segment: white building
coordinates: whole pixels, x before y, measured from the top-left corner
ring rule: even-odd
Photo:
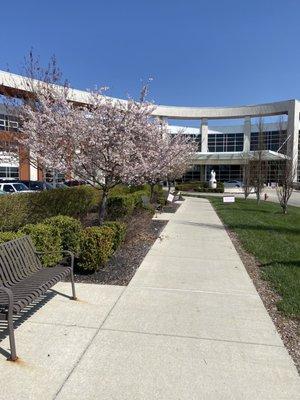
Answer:
[[[198,152],[193,163],[193,169],[187,174],[186,179],[207,180],[212,168],[217,172],[217,180],[225,181],[235,179],[241,180],[246,156],[257,150],[258,134],[259,130],[257,120],[263,118],[264,151],[263,156],[269,163],[268,182],[276,179],[272,166],[273,161],[285,159],[283,152],[287,154],[298,167],[295,181],[300,181],[300,160],[298,156],[300,146],[299,135],[299,122],[300,102],[296,99],[284,101],[246,106],[226,107],[183,107],[158,105],[152,114],[167,122],[171,119],[170,130],[175,134],[181,127],[172,125],[174,120],[199,121],[199,128],[186,127],[185,134],[193,135],[199,144]],[[16,133],[17,127],[14,119],[6,115],[4,110],[0,110],[0,143],[7,143],[0,148],[0,178],[14,177],[18,174],[21,179],[40,179],[40,173],[32,168],[21,153],[19,161],[7,159],[7,147],[13,147],[13,137]],[[0,93],[18,97],[30,96],[30,89],[33,85],[28,83],[28,78],[6,72],[0,70]],[[72,89],[69,93],[70,100],[80,104],[89,104],[89,92]],[[215,120],[226,120],[226,126],[214,126]],[[287,143],[287,151],[283,150]],[[279,124],[279,119],[283,121]],[[269,122],[270,117],[273,121]]]

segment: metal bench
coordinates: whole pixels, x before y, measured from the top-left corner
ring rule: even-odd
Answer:
[[[39,257],[42,253],[36,251],[30,237],[25,235],[24,237],[13,240],[0,245],[0,320],[4,320],[8,322],[8,327],[11,355],[10,360],[15,361],[17,358],[14,334],[13,316],[19,313],[42,295],[49,289],[59,281],[69,275],[70,277],[72,289],[72,299],[76,300],[73,270],[74,266],[74,253],[67,251],[63,252],[70,257],[70,266],[64,262],[53,267],[43,267]]]

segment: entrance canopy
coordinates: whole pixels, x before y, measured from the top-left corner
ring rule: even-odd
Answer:
[[[193,160],[193,164],[207,164],[211,165],[216,164],[214,165],[223,164],[244,164],[248,161],[254,160],[258,158],[258,151],[251,151],[246,153],[244,152],[226,152],[210,153],[206,153],[202,152],[196,153],[195,157]],[[278,161],[288,159],[284,154],[269,150],[263,150],[262,153],[262,159],[265,161]]]

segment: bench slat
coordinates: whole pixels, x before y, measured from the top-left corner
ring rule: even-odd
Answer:
[[[30,276],[16,284],[11,286],[10,289],[12,290],[14,297],[14,301],[13,312],[16,313],[20,312],[20,311],[46,292],[50,288],[63,278],[70,274],[72,268],[68,266],[59,265],[51,268],[46,268],[39,271]],[[7,303],[7,297],[0,292],[0,313],[5,311]]]
[[[36,254],[31,240],[29,236],[25,236],[8,242],[1,244],[0,247],[0,277],[1,281],[0,283],[7,287],[20,281],[42,268],[41,262]]]

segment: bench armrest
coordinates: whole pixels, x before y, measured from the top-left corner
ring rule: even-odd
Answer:
[[[11,289],[5,287],[1,285],[0,286],[0,292],[4,292],[7,295],[8,301],[7,305],[8,303],[9,311],[12,308],[14,300],[13,291],[12,293]]]
[[[74,269],[74,261],[75,257],[74,253],[68,250],[60,250],[62,251],[57,251],[57,253],[66,254],[70,256],[71,260],[71,267],[73,271]],[[51,252],[43,251],[35,251],[35,254],[40,255],[46,254]],[[51,253],[53,253],[52,251]]]

